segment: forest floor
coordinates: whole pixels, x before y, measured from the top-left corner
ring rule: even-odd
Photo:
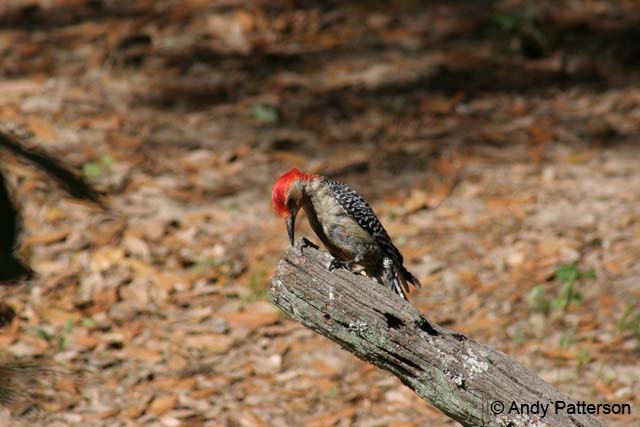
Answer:
[[[0,425],[94,426],[359,427],[455,425],[390,375],[360,360],[278,312],[265,296],[268,279],[288,242],[284,222],[270,210],[270,187],[275,178],[292,166],[345,181],[366,195],[423,287],[410,295],[411,302],[433,321],[502,350],[576,400],[598,403],[630,403],[631,415],[601,416],[611,426],[640,425],[640,50],[637,43],[640,9],[637,2],[574,2],[556,11],[552,2],[537,2],[535,10],[522,2],[376,2],[344,6],[342,2],[236,1],[22,1],[0,4],[0,126],[75,163],[107,196],[109,211],[68,199],[43,175],[3,153],[3,164],[23,213],[25,229],[20,250],[38,274],[36,280],[0,291],[0,297],[19,314],[0,330],[0,351],[4,357],[55,361],[60,373],[33,384],[38,410],[25,398],[0,414]],[[314,238],[304,220],[296,235]]]

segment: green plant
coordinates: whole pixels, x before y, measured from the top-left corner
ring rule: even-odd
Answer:
[[[333,386],[328,390],[327,390],[324,396],[329,399],[333,399],[334,398],[338,395],[339,389],[337,386]]]
[[[97,325],[95,320],[89,317],[84,317],[86,318],[82,318],[80,322],[81,326],[89,328],[92,328],[96,326]]]
[[[212,257],[199,256],[191,267],[192,270],[197,273],[203,273],[212,269],[216,267],[220,264],[218,260]]]
[[[258,265],[250,271],[248,281],[248,285],[250,292],[247,298],[247,302],[252,303],[261,300],[265,300],[267,297],[267,289],[265,285],[265,281],[267,273],[267,269],[262,265]]]
[[[631,331],[636,338],[640,339],[640,309],[637,302],[633,303],[629,303],[627,304],[623,313],[617,324],[617,328],[620,333],[624,333],[626,331]]]
[[[68,336],[71,332],[73,330],[74,324],[73,320],[69,319],[66,323],[61,333],[57,335],[52,334],[43,329],[38,329],[37,334],[49,344],[54,345],[60,350],[64,350],[68,348],[72,343],[72,339]]]
[[[580,303],[582,299],[581,293],[576,290],[574,281],[570,281],[564,283],[563,287],[558,296],[551,301],[551,307],[554,309],[562,309],[565,313],[572,303]]]
[[[556,280],[564,284],[562,289],[559,295],[551,301],[551,308],[556,309],[562,309],[565,313],[572,303],[579,304],[582,300],[582,295],[576,288],[577,282],[582,279],[593,279],[596,277],[594,271],[582,271],[575,265],[570,264],[568,265],[564,265],[557,269],[555,275],[555,280]]]
[[[532,288],[527,297],[528,305],[533,311],[542,313],[546,315],[549,313],[551,306],[550,301],[547,295],[546,289],[542,285],[538,285]]]
[[[574,339],[575,332],[576,331],[572,329],[562,334],[560,339],[557,345],[561,348],[568,348],[575,343],[575,337]]]
[[[508,52],[513,53],[519,51],[528,57],[540,57],[549,47],[550,43],[549,38],[544,32],[540,23],[540,17],[538,11],[534,8],[531,7],[521,10],[499,13],[495,15],[493,20],[497,27],[503,32],[507,39],[505,45]]]
[[[582,300],[582,295],[577,288],[578,281],[585,279],[593,279],[596,277],[594,271],[582,271],[575,265],[570,264],[559,267],[554,274],[554,279],[562,284],[560,292],[554,297],[549,296],[545,287],[540,284],[531,289],[527,297],[528,305],[532,311],[539,312],[547,315],[553,310],[563,310],[565,313],[571,305],[580,303]]]
[[[517,329],[513,335],[512,340],[513,338],[514,343],[518,345],[523,345],[526,341],[526,335],[524,330],[522,329]]]
[[[582,370],[586,364],[589,360],[590,359],[589,354],[587,349],[582,349],[579,353],[577,359],[576,369],[575,371],[576,379],[582,371]]]
[[[84,174],[88,179],[92,179],[94,180],[99,178],[107,171],[111,168],[113,164],[113,160],[111,156],[107,154],[101,157],[99,161],[94,161],[85,163],[82,169]]]
[[[272,124],[277,123],[279,119],[279,115],[277,110],[271,106],[259,104],[253,104],[251,108],[251,115],[254,119],[263,123]]]

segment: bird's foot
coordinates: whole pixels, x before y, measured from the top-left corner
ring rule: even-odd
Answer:
[[[315,244],[306,238],[304,237],[302,238],[303,242],[302,245],[300,247],[300,252],[302,256],[304,253],[304,249],[310,247],[311,247],[317,250],[320,248]]]
[[[329,272],[339,268],[350,270],[351,270],[352,264],[351,262],[345,261],[340,260],[336,258],[333,258],[328,268]]]

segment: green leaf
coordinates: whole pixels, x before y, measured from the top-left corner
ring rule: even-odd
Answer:
[[[618,331],[622,333],[626,331],[631,331],[635,337],[640,338],[640,312],[634,312],[637,308],[637,303],[628,303],[625,308],[623,314],[619,320],[617,324]]]
[[[528,304],[531,309],[535,311],[540,312],[544,314],[548,314],[550,310],[550,302],[546,293],[546,289],[542,285],[538,285],[532,288],[527,297]]]
[[[580,276],[580,272],[578,268],[574,265],[563,265],[556,271],[555,275],[555,279],[563,282],[576,281]]]
[[[585,365],[589,360],[589,354],[587,349],[582,349],[578,355],[576,369],[576,375],[578,375],[582,370]]]
[[[37,333],[39,337],[43,339],[48,342],[54,337],[48,333],[44,330],[42,329],[38,329]]]
[[[91,179],[95,179],[100,177],[102,173],[102,167],[99,163],[95,162],[88,162],[83,165],[83,173],[87,178]]]
[[[506,31],[510,31],[515,27],[518,20],[519,20],[517,16],[510,14],[499,14],[494,17],[494,20],[502,30]]]
[[[108,169],[109,168],[111,167],[113,163],[113,158],[108,154],[106,154],[101,157],[101,161],[102,165],[103,166]]]
[[[574,281],[569,281],[565,283],[565,284],[559,295],[551,301],[552,308],[557,309],[561,309],[567,311],[569,306],[573,303],[577,303],[581,302],[582,298],[581,293],[576,290]]]
[[[74,325],[74,321],[72,319],[68,319],[66,323],[65,322],[64,331],[66,333],[70,333],[73,329]]]
[[[575,341],[572,332],[568,332],[570,333],[563,333],[559,341],[558,346],[563,349],[569,348]]]
[[[72,341],[71,337],[65,336],[63,338],[62,336],[59,342],[59,346],[60,350],[64,350],[68,348],[73,344],[73,339]]]
[[[279,118],[278,112],[275,108],[265,105],[257,104],[253,104],[251,109],[251,113],[254,119],[264,123],[273,124],[277,123]]]
[[[96,326],[97,325],[95,321],[92,318],[86,317],[82,319],[81,320],[81,325],[85,327],[91,328]]]

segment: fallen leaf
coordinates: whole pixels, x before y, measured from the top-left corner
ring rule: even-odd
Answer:
[[[216,316],[222,318],[233,327],[244,327],[253,330],[273,324],[280,320],[280,316],[277,312],[231,312],[221,313]]]
[[[190,335],[185,338],[184,343],[188,348],[195,348],[201,350],[205,350],[210,353],[215,354],[220,354],[225,353],[234,345],[234,339],[228,335],[222,334],[201,334],[197,335]]]
[[[165,395],[154,399],[149,406],[146,411],[147,414],[160,415],[165,413],[174,408],[177,401],[177,395]]]
[[[37,119],[32,118],[28,120],[29,127],[36,137],[44,142],[49,143],[56,143],[58,138],[57,134],[49,122]]]
[[[353,417],[355,413],[355,407],[349,407],[344,409],[333,412],[328,414],[310,417],[305,419],[305,427],[330,427],[336,425],[340,420]]]
[[[28,236],[22,240],[22,247],[28,248],[28,247],[40,244],[48,244],[60,241],[65,239],[73,230],[69,228],[59,230],[33,235]]]
[[[130,346],[126,346],[124,350],[125,355],[129,358],[141,361],[152,363],[156,363],[162,361],[162,356],[160,352],[147,349],[139,347]]]
[[[37,311],[40,317],[50,324],[57,326],[63,326],[67,325],[69,321],[76,322],[80,320],[82,316],[79,312],[75,311],[71,311],[65,310],[55,307],[41,307],[37,309]]]

